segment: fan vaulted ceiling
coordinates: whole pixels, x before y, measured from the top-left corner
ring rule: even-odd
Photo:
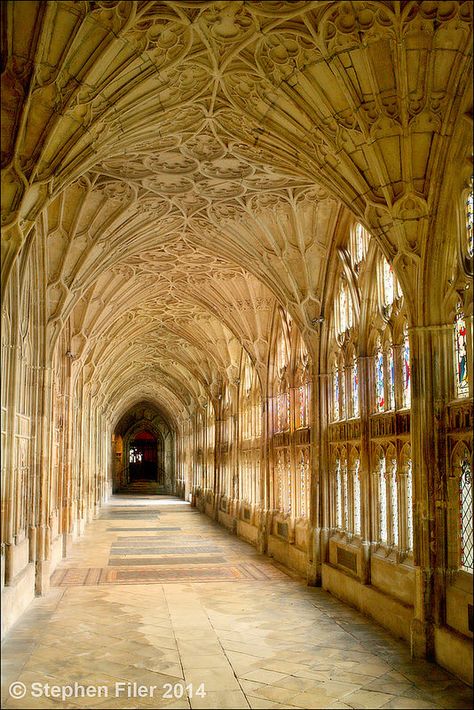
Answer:
[[[464,99],[455,92],[469,52],[470,3],[394,2],[147,2],[103,1],[3,3],[2,10],[11,29],[5,53],[2,133],[4,270],[7,275],[14,258],[22,258],[34,233],[46,242],[47,313],[52,345],[67,321],[71,327],[71,349],[104,400],[118,410],[147,394],[170,416],[214,393],[221,379],[236,379],[243,346],[263,376],[267,362],[272,313],[277,301],[288,309],[304,333],[311,333],[322,312],[329,256],[340,226],[352,210],[377,234],[388,255],[410,270],[421,248],[411,233],[390,230],[394,218],[408,205],[416,218],[425,216],[429,197],[425,178],[436,155],[432,136],[448,132],[450,111]]]

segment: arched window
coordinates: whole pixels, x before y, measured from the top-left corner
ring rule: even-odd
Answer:
[[[332,417],[333,421],[339,420],[340,414],[340,379],[339,370],[336,361],[333,366],[332,373],[332,390],[333,394],[332,399]]]
[[[381,453],[378,463],[378,501],[379,523],[379,540],[384,543],[386,543],[388,539],[387,518],[387,502],[386,459],[385,454]]]
[[[378,412],[383,412],[385,409],[385,399],[384,376],[384,357],[380,338],[377,338],[376,349],[374,359],[375,396],[376,410]]]
[[[336,527],[341,530],[347,530],[349,521],[348,479],[347,464],[347,458],[345,448],[342,452],[338,452],[335,459],[335,478],[336,500]]]
[[[459,503],[460,525],[460,537],[461,567],[466,570],[472,572],[473,568],[474,555],[473,538],[473,497],[472,476],[471,463],[467,456],[461,460],[461,473],[459,477]]]
[[[342,468],[341,472],[342,474],[342,528],[347,531],[348,527],[348,516],[349,512],[348,497],[348,479],[347,464],[347,460],[345,455],[343,455]]]
[[[307,517],[309,512],[308,508],[309,494],[309,472],[310,468],[309,453],[309,447],[303,447],[298,454],[298,473],[300,494],[299,497],[299,517]]]
[[[467,332],[464,314],[460,303],[458,303],[455,317],[454,326],[455,363],[456,379],[456,397],[461,398],[469,397],[469,390],[467,364]]]
[[[355,419],[360,415],[359,394],[359,385],[358,362],[357,357],[355,354],[352,359],[351,372],[351,391],[352,411],[352,415]]]
[[[353,502],[354,534],[359,535],[361,534],[361,506],[360,483],[360,460],[358,457],[354,459],[352,471],[353,475]]]
[[[388,379],[387,383],[388,391],[388,408],[391,410],[395,409],[395,383],[394,360],[394,353],[393,346],[389,345],[387,349],[387,361]]]
[[[214,408],[211,401],[209,401],[207,407],[207,454],[206,477],[207,475],[206,487],[210,489],[213,485],[214,463],[215,435],[215,415]]]
[[[473,214],[473,204],[474,200],[473,189],[473,179],[471,178],[469,191],[466,197],[465,204],[466,239],[466,250],[468,258],[472,258],[474,253]]]
[[[405,480],[406,490],[406,507],[407,511],[406,526],[407,550],[413,550],[413,491],[412,468],[412,461],[409,457],[406,462],[406,476]]]
[[[310,393],[309,372],[309,355],[303,342],[301,339],[297,355],[295,383],[295,429],[305,428],[309,426],[309,397]]]
[[[252,397],[253,371],[250,362],[246,361],[243,370],[243,380],[241,394],[241,410],[242,432],[242,438],[245,440],[251,439],[253,434],[252,417]]]
[[[281,313],[280,322],[280,327],[277,339],[276,348],[276,358],[274,374],[274,432],[288,431],[290,427],[290,401],[288,375],[288,367],[290,356],[290,348],[287,334],[290,328],[289,321],[289,317]]]
[[[290,404],[289,393],[286,388],[286,383],[282,382],[280,387],[284,390],[277,394],[276,421],[276,426],[275,431],[278,432],[286,431],[289,429],[290,411]]]
[[[345,375],[344,360],[342,354],[339,361],[339,419],[342,420],[346,418],[346,398]]]
[[[283,512],[285,508],[284,501],[284,492],[285,484],[284,486],[285,472],[285,453],[283,449],[278,449],[276,453],[276,463],[275,468],[276,474],[275,489],[275,503],[277,509]]]
[[[401,352],[402,378],[402,395],[403,407],[410,408],[411,404],[411,380],[410,357],[410,349],[408,331],[408,324],[405,322],[403,333],[403,342]]]
[[[335,462],[335,472],[336,494],[336,528],[342,529],[343,506],[342,499],[342,477],[341,460],[339,456],[337,456]]]
[[[397,471],[397,463],[395,458],[392,458],[391,462],[390,479],[390,511],[391,533],[391,541],[393,545],[398,546],[399,539],[398,516],[398,494]]]
[[[354,326],[354,311],[352,298],[346,278],[341,275],[339,290],[336,300],[335,306],[336,320],[336,332],[340,339]]]

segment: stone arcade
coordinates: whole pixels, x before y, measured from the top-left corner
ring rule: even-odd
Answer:
[[[322,588],[403,639],[413,658],[430,658],[468,683],[472,674],[472,286],[473,264],[472,135],[472,2],[408,1],[262,1],[232,2],[121,0],[37,2],[2,2],[2,622],[6,640],[34,605],[48,603],[70,559],[108,500],[140,502],[156,494],[179,497],[266,555],[306,580],[315,595]]]

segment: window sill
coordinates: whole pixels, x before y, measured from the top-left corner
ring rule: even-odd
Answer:
[[[459,589],[464,592],[471,593],[472,595],[473,587],[473,573],[463,569],[458,569],[452,573],[451,577],[449,581],[449,586]]]

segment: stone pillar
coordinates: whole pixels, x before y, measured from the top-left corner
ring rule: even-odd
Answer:
[[[327,393],[327,387],[328,379],[327,375],[318,376],[319,365],[313,363],[313,374],[311,386],[310,454],[310,520],[309,561],[307,571],[307,583],[311,586],[321,586],[321,562],[326,559],[327,537],[322,545],[322,532],[323,520],[322,509],[327,510],[326,506],[322,504],[323,491],[327,489],[322,482],[323,456],[327,466],[327,404],[328,400]]]
[[[52,419],[52,367],[43,367],[38,369],[39,383],[39,402],[40,406],[38,414],[38,446],[37,450],[39,479],[37,483],[37,490],[39,511],[38,523],[36,529],[36,564],[35,591],[37,595],[45,594],[49,588],[50,567],[49,562],[51,532],[50,527],[51,503],[51,459],[50,442]]]
[[[319,408],[315,405],[315,410],[319,409],[320,423],[319,434],[320,432],[320,458],[319,469],[320,513],[319,524],[320,522],[319,534],[315,529],[315,546],[314,555],[318,554],[319,570],[319,574],[321,574],[321,565],[329,560],[329,542],[331,526],[330,462],[329,448],[328,443],[328,435],[330,415],[329,408],[329,399],[330,377],[328,373],[322,373],[319,377],[320,382],[319,389]],[[317,404],[317,400],[312,399],[315,404]]]
[[[257,539],[257,549],[260,554],[266,554],[268,547],[268,537],[271,524],[270,485],[269,456],[269,445],[270,435],[268,399],[262,395],[261,418],[262,416],[261,429],[261,447],[260,470],[260,494],[261,498],[259,504],[260,510],[258,536]]]
[[[360,438],[360,468],[359,472],[360,480],[361,514],[362,566],[360,580],[364,584],[371,584],[371,567],[370,563],[372,542],[374,538],[374,512],[372,508],[374,498],[371,494],[371,488],[372,476],[370,456],[370,434],[371,392],[372,378],[371,367],[373,362],[371,356],[359,357],[358,363],[359,381]]]
[[[446,580],[446,562],[445,555],[447,490],[445,414],[450,392],[448,374],[452,372],[452,325],[416,326],[410,329],[412,373],[412,406],[411,415],[414,509],[413,521],[414,535],[414,560],[416,567],[415,612],[411,630],[411,648],[413,657],[434,657],[434,626],[443,623]]]

